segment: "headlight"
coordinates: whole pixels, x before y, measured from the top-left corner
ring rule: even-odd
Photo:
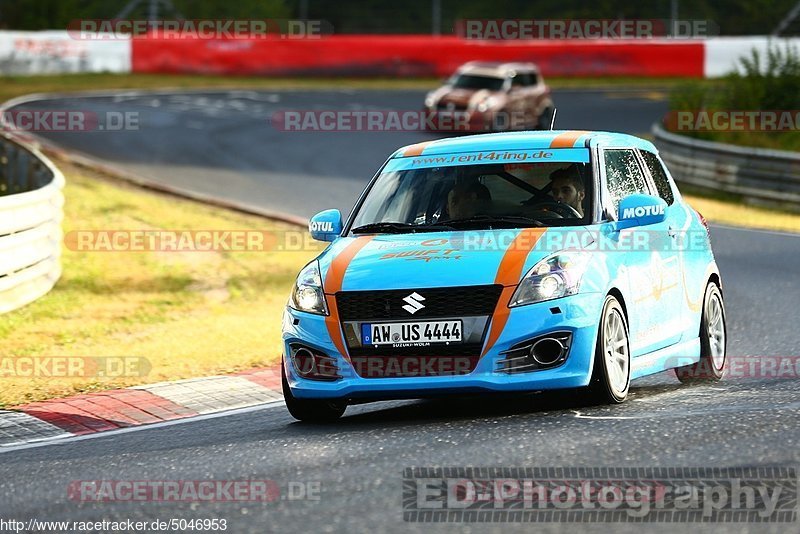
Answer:
[[[493,97],[489,97],[481,101],[477,106],[477,110],[480,112],[485,112],[491,108],[496,105],[496,101]]]
[[[429,94],[425,97],[424,104],[427,108],[431,108],[435,105],[435,100],[432,94]]]
[[[519,284],[509,303],[509,307],[520,306],[576,294],[579,289],[579,285],[588,265],[590,253],[583,251],[561,251],[545,258],[538,262],[525,276]]]
[[[323,315],[327,315],[328,313],[323,290],[319,268],[318,261],[314,260],[301,270],[297,278],[290,296],[289,305],[296,310]]]

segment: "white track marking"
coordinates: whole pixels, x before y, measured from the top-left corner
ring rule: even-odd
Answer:
[[[16,451],[55,445],[68,445],[78,441],[107,437],[146,430],[162,428],[177,425],[218,418],[249,413],[278,407],[285,406],[284,400],[279,400],[255,406],[224,411],[168,421],[161,422],[84,435],[55,438],[49,440],[5,447],[0,447],[0,454]]]

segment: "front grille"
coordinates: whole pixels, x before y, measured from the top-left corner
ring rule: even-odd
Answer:
[[[367,378],[411,377],[461,375],[471,373],[478,363],[490,317],[493,313],[503,289],[501,285],[483,285],[440,288],[338,292],[335,297],[353,367],[358,375]],[[361,346],[360,325],[365,322],[395,321],[411,322],[431,319],[458,319],[462,321],[463,342],[454,344],[432,343],[427,346]],[[413,314],[402,308],[409,303],[403,299],[415,293],[425,300],[416,300],[423,306]]]
[[[335,297],[338,311],[341,321],[372,321],[394,319],[416,320],[434,318],[491,315],[494,311],[496,305],[502,291],[502,285],[492,285],[439,288],[372,291],[350,291],[337,293]],[[426,300],[420,302],[425,306],[412,314],[402,308],[408,303],[402,300],[415,292]]]
[[[465,111],[468,107],[467,103],[455,102],[440,102],[436,106],[437,110],[442,111]]]

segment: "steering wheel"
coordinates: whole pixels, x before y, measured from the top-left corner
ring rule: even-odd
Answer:
[[[548,200],[534,205],[533,208],[539,211],[549,212],[559,216],[559,218],[575,218],[582,219],[583,217],[575,208],[568,204],[553,200]]]

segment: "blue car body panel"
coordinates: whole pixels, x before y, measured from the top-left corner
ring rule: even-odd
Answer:
[[[600,315],[607,295],[614,294],[621,302],[628,318],[632,379],[699,360],[700,354],[699,329],[704,292],[710,278],[721,282],[706,230],[698,214],[683,201],[677,188],[673,187],[675,201],[666,208],[664,222],[617,231],[614,222],[560,228],[496,230],[337,237],[317,259],[330,314],[324,317],[287,307],[283,319],[284,366],[293,395],[299,398],[393,398],[476,391],[526,391],[587,386],[593,371]],[[497,334],[483,336],[484,346],[475,369],[464,375],[364,378],[352,369],[333,293],[355,291],[416,290],[499,284],[504,288],[495,312],[489,317],[485,332]],[[652,143],[629,135],[612,133],[556,131],[479,135],[430,142],[399,149],[389,159],[384,169],[398,170],[431,165],[477,163],[470,155],[496,153],[489,161],[498,163],[518,161],[533,162],[538,157],[558,161],[595,161],[605,148],[625,147],[658,154]],[[508,298],[522,277],[543,258],[565,249],[590,250],[592,262],[582,278],[578,294],[508,309]],[[570,331],[572,340],[566,360],[556,367],[517,374],[498,373],[498,362],[505,351],[527,340],[556,331]],[[301,343],[334,358],[343,377],[329,381],[301,378],[289,356],[293,343]],[[531,247],[517,257],[519,274],[511,281],[500,274],[510,249],[528,234],[535,235]],[[631,246],[638,238],[643,246]]]

